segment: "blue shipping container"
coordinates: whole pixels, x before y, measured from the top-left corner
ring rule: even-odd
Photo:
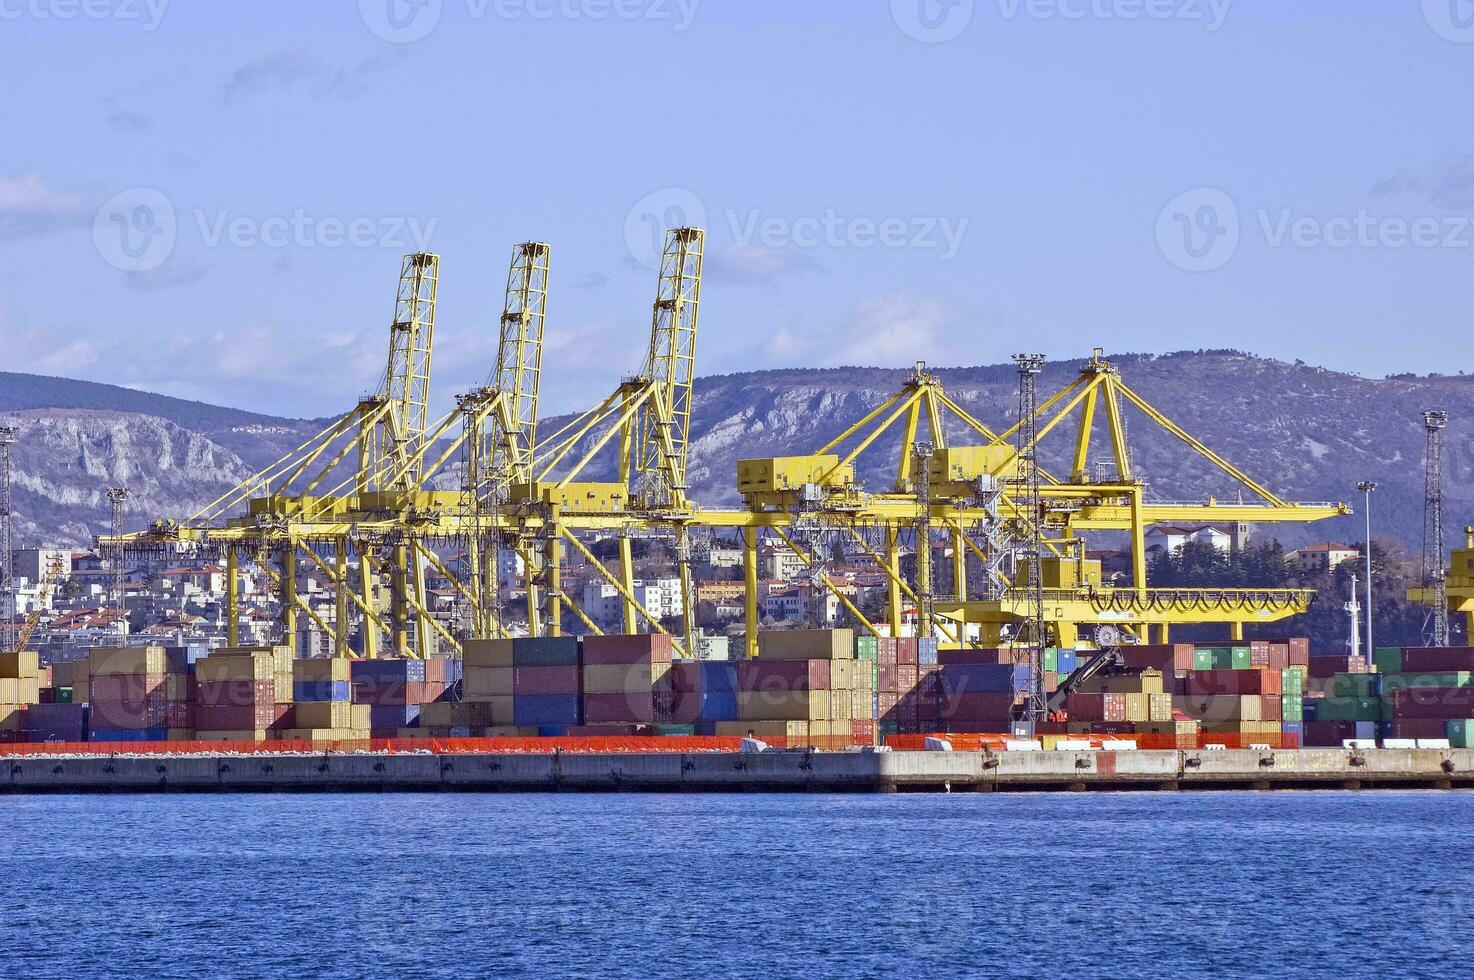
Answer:
[[[698,722],[734,721],[739,719],[736,693],[732,691],[709,691],[703,693],[699,709]]]
[[[918,664],[924,666],[937,665],[939,645],[936,637],[923,637],[918,639]]]
[[[1058,659],[1057,672],[1061,675],[1067,675],[1074,672],[1078,666],[1078,657],[1077,652],[1073,649],[1060,649],[1057,654]]]
[[[703,692],[736,692],[737,688],[736,669],[736,664],[731,662],[711,661],[699,662],[700,680]]]
[[[411,705],[370,705],[370,728],[376,730],[420,727],[421,707],[418,703]]]
[[[351,665],[351,677],[354,682],[423,682],[425,678],[425,661],[416,659],[354,660]]]
[[[518,695],[513,698],[514,724],[518,726],[575,725],[580,723],[580,699],[578,695]]]
[[[939,674],[944,691],[948,693],[994,693],[1012,691],[1014,687],[1014,665],[980,664],[944,664],[940,669]]]
[[[123,742],[168,741],[168,728],[151,728],[149,729],[92,729],[89,735],[89,740],[97,742]]]
[[[351,699],[351,683],[344,681],[298,681],[293,686],[293,699],[297,702],[324,702],[347,701]]]

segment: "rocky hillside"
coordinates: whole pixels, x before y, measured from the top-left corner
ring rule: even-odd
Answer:
[[[1423,432],[1420,413],[1427,407],[1447,410],[1452,420],[1445,434],[1446,497],[1452,529],[1474,518],[1474,378],[1433,376],[1373,380],[1230,352],[1116,356],[1127,383],[1176,422],[1285,498],[1353,501],[1358,479],[1378,481],[1377,522],[1380,531],[1416,545],[1421,536]],[[184,516],[315,431],[320,423],[281,419],[85,382],[0,373],[0,416],[17,420],[23,429],[16,451],[16,493],[22,541],[86,542],[106,521],[105,487],[122,483],[131,487],[130,525],[150,516]],[[739,457],[802,452],[816,448],[896,391],[907,370],[857,369],[761,371],[700,379],[693,423],[692,486],[699,499],[713,504],[734,502],[735,462]],[[1129,408],[1127,426],[1135,465],[1161,500],[1233,499],[1237,488],[1142,414]],[[952,395],[982,421],[999,430],[1011,424],[1016,411],[1016,376],[1011,364],[938,371]],[[1359,516],[1304,529],[1284,528],[1274,532],[1289,544],[1324,538],[1360,540]],[[871,448],[860,474],[875,488],[888,485],[895,463],[895,442],[883,440]],[[1080,362],[1050,364],[1040,380],[1041,400],[1073,379]],[[1045,463],[1060,465],[1071,438],[1063,427],[1045,441]],[[1094,458],[1106,459],[1108,447],[1098,438]],[[959,428],[948,436],[967,442]]]

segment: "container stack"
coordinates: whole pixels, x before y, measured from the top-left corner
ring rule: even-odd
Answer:
[[[195,663],[195,715],[196,735],[200,740],[260,742],[277,737],[289,725],[294,690],[292,650],[288,647],[270,648],[221,648]],[[97,682],[94,666],[94,691]]]
[[[464,643],[460,702],[446,701],[422,706],[420,726],[425,735],[431,737],[469,737],[487,735],[487,729],[513,726],[515,665],[514,643],[513,639],[473,639]]]
[[[293,663],[293,704],[288,726],[282,736],[288,739],[315,741],[336,741],[371,738],[371,705],[352,703],[351,661],[343,658],[319,659],[297,659]]]
[[[88,668],[90,705],[88,714],[89,740],[102,742],[182,740],[192,738],[194,725],[189,670],[185,655],[157,646],[99,647],[90,651]]]
[[[672,723],[674,706],[672,670],[673,642],[669,634],[646,634],[587,636],[582,641],[581,660],[582,726],[607,726],[632,732],[636,727]]]
[[[940,730],[948,732],[1005,732],[1011,729],[1017,697],[1016,692],[1020,681],[1027,682],[1032,669],[1026,651],[964,649],[941,651],[936,683],[940,696]]]
[[[30,651],[0,653],[0,742],[11,742],[25,740],[24,735],[28,725],[27,718],[31,706],[37,705],[40,699],[40,670],[37,653]]]
[[[459,677],[459,662],[442,659],[385,658],[351,661],[352,701],[369,709],[369,727],[373,738],[398,738],[404,730],[420,727],[423,705],[443,700]]]
[[[582,724],[580,645],[578,637],[518,638],[512,641],[513,672],[512,679],[512,706],[513,724],[519,727],[536,728],[540,736],[557,737],[565,735],[568,729]]]
[[[874,677],[877,669],[868,661],[856,661],[854,633],[852,629],[775,631],[759,635],[759,659],[736,663],[738,721],[717,723],[716,735],[748,734],[783,737],[793,744],[827,747],[874,744],[876,734]]]
[[[1474,747],[1470,742],[1471,721],[1474,717],[1474,648],[1381,647],[1374,652],[1374,672],[1366,673],[1356,663],[1313,679],[1315,696],[1306,702],[1310,718],[1307,722],[1307,745],[1339,745],[1347,739],[1393,739],[1412,743],[1448,741],[1452,747]],[[1319,667],[1341,667],[1342,657]],[[1312,663],[1329,659],[1316,657]]]
[[[672,664],[670,675],[672,702],[671,719],[673,723],[693,726],[695,735],[716,735],[718,725],[739,721],[738,700],[737,664],[729,661],[680,661]]]

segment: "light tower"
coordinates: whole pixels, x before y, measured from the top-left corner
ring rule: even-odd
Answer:
[[[1027,623],[1020,635],[1026,630],[1032,666],[1024,717],[1028,735],[1032,736],[1047,717],[1046,697],[1043,688],[1043,650],[1047,643],[1045,632],[1042,557],[1043,545],[1041,477],[1037,463],[1037,380],[1046,359],[1043,354],[1020,354],[1014,356],[1019,378],[1017,443],[1016,451],[1019,467],[1019,484],[1024,512],[1028,519],[1023,555],[1031,570],[1027,603]]]
[[[15,440],[17,429],[12,426],[0,426],[0,617],[4,618],[0,625],[0,651],[9,651],[15,647],[17,635],[15,623],[16,607],[14,587],[12,507],[11,502],[11,447]]]
[[[1360,607],[1357,598],[1357,584],[1356,577],[1353,573],[1350,584],[1349,599],[1343,606],[1350,618],[1350,629],[1348,642],[1350,649],[1350,655],[1354,658],[1360,656],[1360,623],[1359,619]]]
[[[107,498],[111,506],[111,534],[113,543],[110,561],[112,576],[112,594],[111,598],[117,631],[121,634],[126,634],[125,622],[126,602],[126,580],[122,542],[124,503],[130,494],[126,487],[114,487],[107,490]]]
[[[1369,658],[1375,656],[1375,649],[1373,634],[1373,597],[1371,495],[1377,488],[1377,483],[1369,481],[1362,481],[1357,484],[1357,489],[1364,494],[1364,506],[1366,527],[1365,564],[1366,575],[1365,588],[1366,651]]]
[[[1443,496],[1441,434],[1448,421],[1448,413],[1441,411],[1425,411],[1423,417],[1427,437],[1425,483],[1425,512],[1422,569],[1422,582],[1432,602],[1431,614],[1425,624],[1424,641],[1429,646],[1446,647],[1449,643],[1449,628],[1446,575],[1444,561]]]

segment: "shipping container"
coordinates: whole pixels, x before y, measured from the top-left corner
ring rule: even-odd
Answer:
[[[805,660],[818,659],[827,660],[852,658],[855,647],[854,631],[850,629],[802,629],[759,632],[759,658],[769,660]],[[883,653],[886,644],[883,638],[879,644]],[[892,645],[891,653],[896,655],[896,648]]]

